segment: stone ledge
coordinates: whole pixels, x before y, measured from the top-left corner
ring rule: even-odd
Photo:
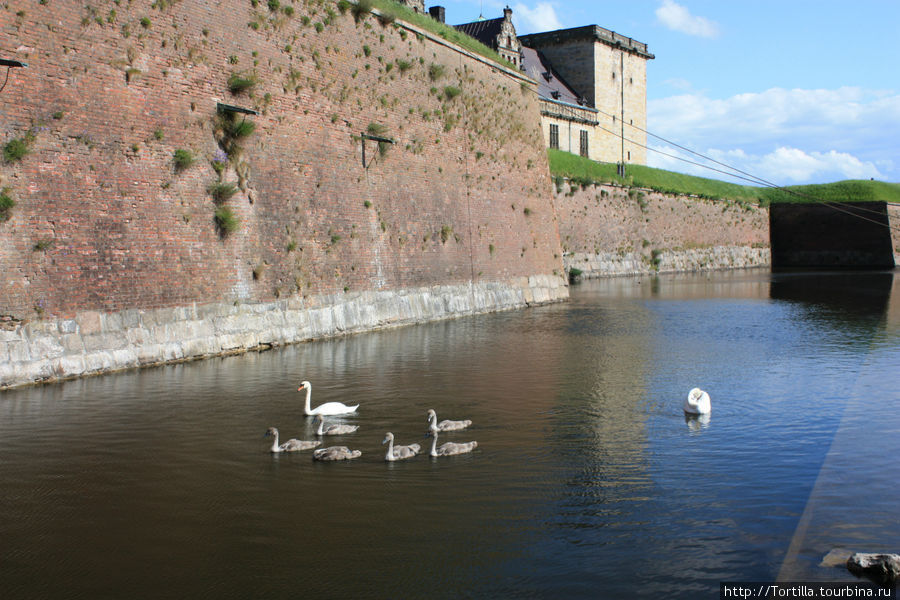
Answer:
[[[83,312],[72,319],[22,324],[0,338],[0,389],[145,366],[177,362],[292,343],[523,307],[568,299],[568,286],[564,280],[554,275],[536,275],[507,281],[322,296],[243,305],[217,304],[138,311],[131,309],[118,313]]]

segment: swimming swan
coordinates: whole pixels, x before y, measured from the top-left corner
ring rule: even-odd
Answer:
[[[430,452],[430,456],[435,457],[444,456],[448,456],[472,452],[478,446],[477,441],[472,441],[464,443],[458,443],[448,442],[443,444],[437,448],[437,440],[438,436],[436,432],[432,432],[433,441]]]
[[[339,402],[329,402],[321,405],[312,410],[310,406],[311,384],[307,381],[302,381],[297,391],[306,391],[305,404],[305,413],[307,416],[320,415],[336,415],[347,414],[355,412],[360,404],[349,406]]]
[[[273,445],[269,450],[274,453],[300,451],[310,449],[320,445],[321,441],[303,441],[296,439],[291,439],[279,445],[279,434],[278,429],[270,426],[265,435],[274,437]]]
[[[709,395],[704,391],[698,388],[693,388],[690,391],[683,407],[685,413],[696,415],[707,414],[711,413],[711,401]]]
[[[411,458],[417,455],[421,449],[420,445],[416,443],[409,445],[402,445],[394,446],[394,435],[389,431],[381,444],[388,444],[388,449],[385,458],[386,461],[396,461]]]
[[[332,461],[349,460],[357,458],[363,454],[358,450],[351,450],[345,446],[332,446],[315,450],[313,454],[313,459],[320,461]]]
[[[355,432],[360,427],[357,425],[336,424],[325,426],[324,418],[320,415],[315,415],[314,424],[318,423],[318,428],[315,434],[320,436],[327,435],[342,435]]]
[[[436,413],[433,409],[429,409],[427,413],[428,417],[428,426],[431,431],[452,431],[465,429],[472,424],[472,420],[459,420],[455,421],[449,420],[444,420],[438,423]]]

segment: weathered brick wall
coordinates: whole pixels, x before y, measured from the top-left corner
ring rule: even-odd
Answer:
[[[725,201],[718,201],[603,185],[582,187],[562,183],[553,196],[560,219],[560,235],[564,253],[582,257],[594,255],[635,257],[648,268],[652,267],[652,260],[665,252],[686,252],[721,247],[766,249],[769,245],[769,230],[768,211],[758,207]]]
[[[0,227],[0,314],[22,319],[70,316],[82,310],[112,311],[185,305],[195,302],[259,302],[295,296],[504,280],[535,274],[561,274],[561,255],[535,96],[519,75],[492,67],[407,28],[339,13],[335,1],[282,1],[278,10],[246,0],[134,0],[128,3],[14,0],[0,7],[0,55],[28,62],[28,68],[14,70],[0,98],[0,143],[28,139],[30,152],[20,160],[0,164],[0,186],[17,203]],[[216,207],[206,188],[220,179],[211,164],[219,148],[214,126],[218,102],[256,109],[255,129],[221,177],[242,187],[226,204],[240,218],[240,229],[222,237],[213,221]],[[364,169],[360,134],[373,124],[397,142],[383,155],[368,141]],[[226,82],[232,73],[256,76],[252,90],[232,95]],[[191,167],[177,172],[172,159],[175,149],[189,149],[197,160]]]

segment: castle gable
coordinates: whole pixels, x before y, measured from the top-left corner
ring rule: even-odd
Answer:
[[[482,19],[477,21],[453,26],[458,30],[472,37],[488,47],[498,52],[500,56],[516,66],[520,66],[522,62],[521,53],[521,45],[511,18],[512,10],[507,7],[502,18],[490,19]]]

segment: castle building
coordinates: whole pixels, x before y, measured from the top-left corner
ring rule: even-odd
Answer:
[[[547,146],[575,153],[574,133],[563,133],[577,131],[578,153],[597,161],[646,164],[646,62],[656,57],[649,52],[646,44],[595,25],[581,27],[520,36],[521,45],[536,50],[534,54],[526,53],[525,72],[541,71],[543,79],[547,72],[568,86],[578,99],[577,103],[565,102],[565,95],[541,97],[541,109]],[[540,57],[540,64],[530,65],[530,57]]]
[[[502,18],[480,20],[455,26],[459,30],[482,42],[537,81],[545,143],[549,147],[581,155],[600,162],[646,164],[646,62],[656,57],[649,52],[646,44],[595,25],[520,36],[516,35],[511,9],[506,7]]]
[[[515,28],[512,22],[512,9],[507,6],[504,10],[503,18],[487,19],[482,19],[472,22],[453,26],[458,30],[474,38],[495,51],[503,58],[517,67],[521,67],[521,45],[517,36]]]

